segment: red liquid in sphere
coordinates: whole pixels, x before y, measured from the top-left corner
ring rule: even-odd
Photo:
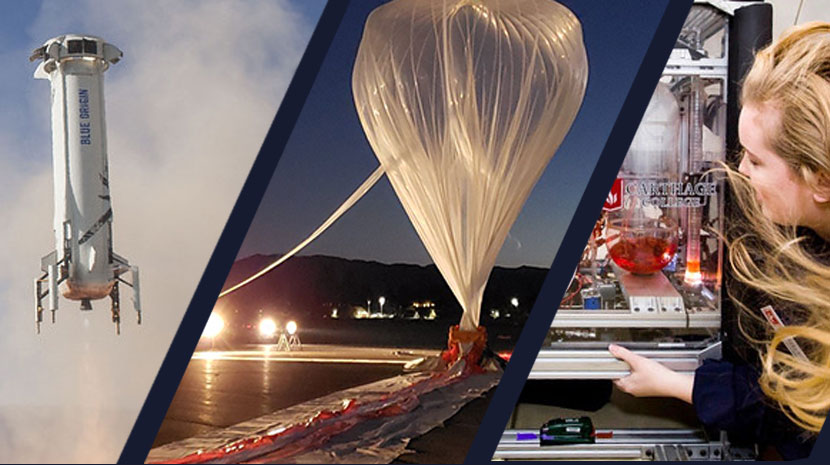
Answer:
[[[623,237],[609,248],[609,253],[614,262],[622,268],[636,274],[651,274],[664,268],[672,259],[677,249],[677,241],[657,237],[642,236],[633,238]]]

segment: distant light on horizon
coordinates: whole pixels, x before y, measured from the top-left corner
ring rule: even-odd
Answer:
[[[287,331],[289,335],[294,335],[296,332],[298,328],[297,323],[292,320],[287,323],[286,327],[286,331]]]

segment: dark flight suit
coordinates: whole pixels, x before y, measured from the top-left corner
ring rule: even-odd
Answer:
[[[804,431],[791,422],[775,403],[764,395],[759,385],[760,361],[757,351],[744,341],[737,325],[737,308],[725,305],[724,310],[725,314],[724,327],[727,338],[725,342],[724,360],[707,361],[696,370],[693,393],[693,404],[700,420],[708,428],[728,431],[731,443],[758,443],[769,452],[771,446],[785,461],[808,457],[815,442],[816,435]],[[802,227],[798,232],[808,238],[804,246],[821,262],[830,265],[830,244],[808,229]],[[749,292],[743,289],[741,300],[752,309],[758,309],[771,303],[785,324],[794,324],[788,320],[790,314],[782,305],[778,306],[762,294]]]

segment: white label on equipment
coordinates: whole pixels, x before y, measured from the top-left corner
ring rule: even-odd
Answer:
[[[786,326],[780,318],[772,306],[768,305],[760,309],[762,314],[774,329],[782,328]],[[806,355],[793,337],[787,337],[782,341],[793,356],[803,361],[810,361]]]

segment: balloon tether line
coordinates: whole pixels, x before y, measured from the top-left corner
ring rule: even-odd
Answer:
[[[310,235],[291,250],[261,270],[235,285],[221,292],[217,298],[221,298],[247,285],[266,274],[299,252],[329,228],[333,224],[372,188],[383,175],[385,171],[382,165],[379,165],[373,173],[347,198],[343,204],[339,207]]]

